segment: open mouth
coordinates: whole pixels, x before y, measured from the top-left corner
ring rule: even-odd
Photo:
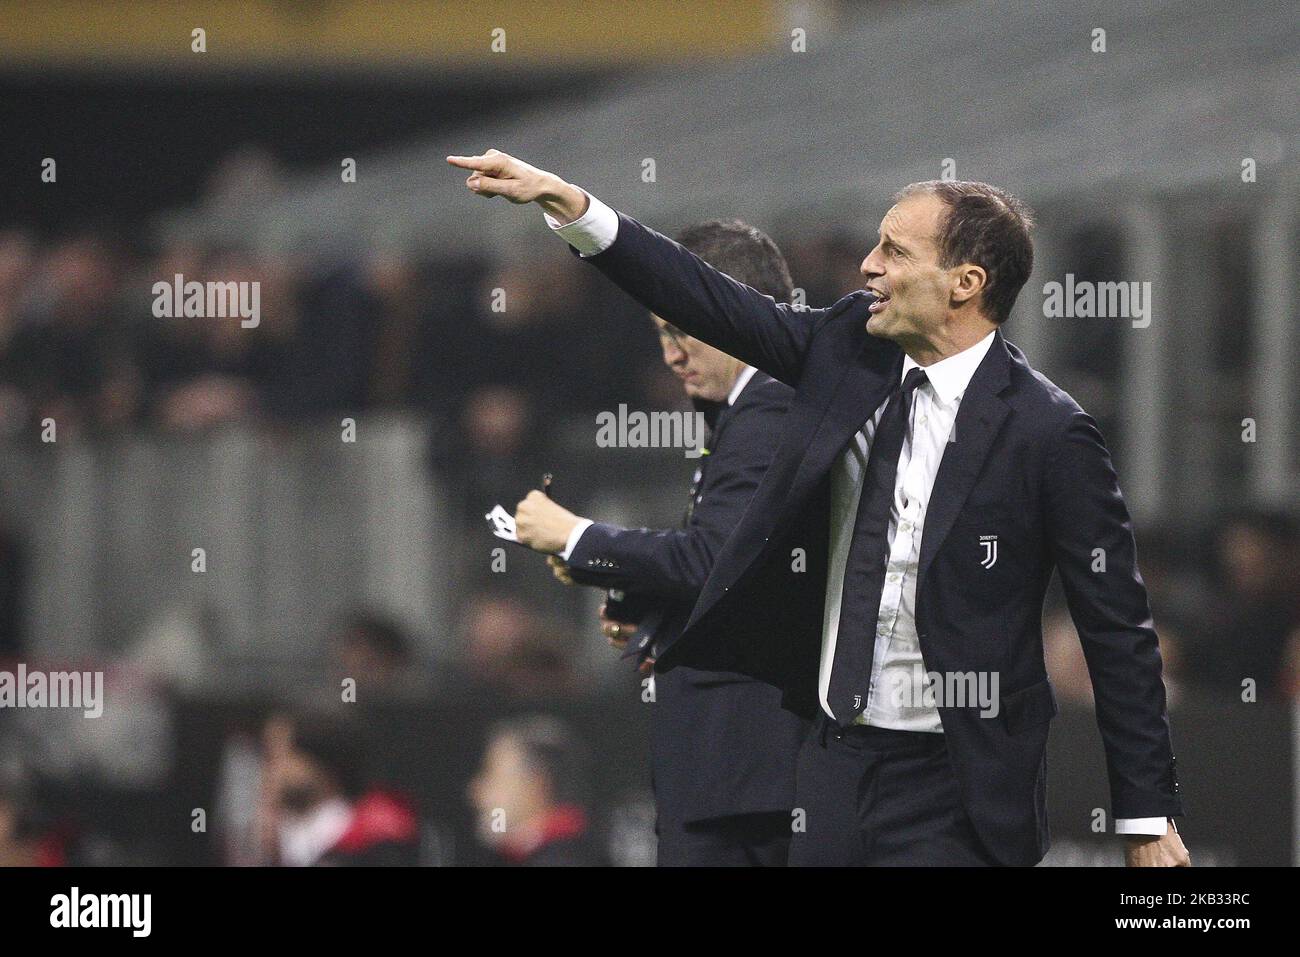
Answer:
[[[876,297],[875,301],[869,307],[869,312],[873,314],[877,314],[885,308],[890,301],[891,297],[874,290],[870,290]]]

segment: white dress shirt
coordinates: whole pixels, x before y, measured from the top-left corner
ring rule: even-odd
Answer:
[[[995,333],[990,333],[977,344],[924,368],[928,380],[914,392],[911,421],[899,459],[887,536],[889,553],[878,619],[868,700],[857,722],[881,727],[935,733],[943,732],[937,709],[925,706],[916,681],[924,672],[914,617],[919,555],[930,493],[966,387],[992,344]],[[819,674],[819,696],[824,711],[832,713],[827,701],[830,675],[838,633],[844,576],[871,439],[884,410],[883,404],[863,427],[831,469],[830,550]],[[544,212],[546,223],[584,257],[596,255],[612,245],[618,234],[618,216],[610,207],[588,193],[589,207],[578,220],[562,225]],[[1116,819],[1116,834],[1164,835],[1168,830],[1167,818]],[[579,524],[561,556],[566,558],[587,526]],[[900,681],[913,684],[911,696],[896,696]],[[901,376],[919,365],[905,356]],[[920,706],[899,705],[899,697]]]
[[[930,495],[966,387],[993,342],[992,331],[975,345],[924,368],[927,378],[914,392],[909,425],[899,457],[887,534],[888,556],[875,634],[872,672],[866,704],[856,723],[908,731],[943,732],[937,709],[924,704],[923,679],[924,669],[914,616],[919,555]],[[880,406],[833,465],[831,474],[830,543],[819,679],[819,696],[826,713],[831,716],[828,693],[839,628],[845,572],[870,445],[886,404]],[[902,375],[919,366],[910,356],[904,356]],[[899,693],[904,682],[911,687],[908,693]]]

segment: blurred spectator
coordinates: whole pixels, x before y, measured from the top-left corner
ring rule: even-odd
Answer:
[[[294,380],[285,374],[286,357],[296,324],[295,278],[287,265],[263,258],[256,261],[242,250],[226,249],[210,253],[201,264],[189,264],[200,273],[181,273],[185,281],[259,283],[259,325],[245,328],[238,317],[194,317],[150,318],[149,324],[138,327],[139,349],[143,354],[155,420],[167,428],[190,432],[244,419],[271,409]],[[149,280],[172,282],[173,273],[164,273]]]
[[[1043,635],[1045,666],[1059,701],[1092,708],[1093,704],[1093,692],[1091,682],[1076,630],[1068,613],[1063,607],[1053,607],[1044,614]]]
[[[1044,615],[1043,636],[1046,668],[1059,700],[1092,709],[1095,705],[1090,674],[1080,641],[1072,619],[1063,606],[1055,606]],[[1187,692],[1183,642],[1177,629],[1157,622],[1157,626],[1168,708],[1175,708]]]
[[[385,702],[414,699],[423,692],[424,688],[407,639],[399,625],[392,619],[373,611],[357,611],[345,617],[329,642],[329,656],[334,688],[338,688],[340,679],[351,678],[356,681],[358,703]]]
[[[568,727],[554,717],[534,716],[507,720],[493,727],[481,763],[467,791],[477,815],[479,837],[494,853],[499,863],[517,866],[599,866],[606,863],[593,838],[589,822],[589,770],[587,753]]]
[[[269,333],[279,339],[269,353],[276,360],[273,374],[262,380],[269,411],[279,417],[294,420],[340,414],[355,415],[367,408],[376,332],[381,327],[384,305],[368,286],[362,271],[349,263],[322,264],[318,271],[301,277],[285,263],[278,263],[275,271],[264,275],[264,296],[271,291],[271,300],[262,302]]]
[[[576,650],[560,626],[531,610],[515,597],[486,593],[475,596],[463,613],[464,667],[469,671],[467,683],[514,700],[551,700],[575,694],[574,655]]]
[[[435,296],[414,262],[393,251],[372,255],[363,266],[365,289],[374,306],[373,333],[374,339],[368,386],[371,404],[383,407],[399,406],[408,401],[419,402],[417,393],[418,345],[427,305]]]
[[[209,174],[203,193],[201,202],[211,208],[246,205],[270,200],[283,187],[283,172],[278,161],[272,153],[255,144],[246,144],[223,155]]]
[[[528,395],[516,387],[505,385],[487,385],[479,388],[462,399],[454,418],[447,418],[434,436],[431,448],[434,466],[451,496],[451,513],[462,520],[461,532],[481,531],[483,514],[499,501],[511,506],[527,491],[526,482],[535,481],[544,467],[542,450],[546,445],[545,423],[538,422]]]
[[[0,867],[45,867],[63,865],[68,862],[63,840],[56,831],[41,826],[35,810],[31,792],[22,782],[7,774],[0,782]]]
[[[404,795],[378,787],[370,781],[366,766],[369,745],[356,721],[333,715],[271,719],[264,732],[263,831],[274,861],[286,866],[410,866],[418,863],[419,825],[412,804]]]
[[[1244,512],[1230,516],[1219,525],[1215,541],[1216,572],[1207,624],[1207,635],[1199,670],[1202,680],[1213,683],[1217,689],[1239,696],[1244,679],[1253,679],[1261,696],[1285,692],[1288,648],[1300,624],[1300,573],[1296,525],[1287,515],[1264,512]]]
[[[123,427],[134,419],[141,396],[141,380],[121,311],[118,277],[124,267],[121,255],[97,235],[83,234],[64,239],[39,255],[27,296],[22,297],[18,318],[3,355],[3,380],[22,391],[29,420],[38,423],[47,418],[54,419],[60,436]]]

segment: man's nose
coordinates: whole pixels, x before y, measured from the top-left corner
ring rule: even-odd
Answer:
[[[884,275],[883,265],[877,257],[879,252],[873,249],[862,262],[859,268],[860,273],[869,280],[878,276]]]

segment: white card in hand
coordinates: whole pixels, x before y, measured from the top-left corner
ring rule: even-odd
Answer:
[[[517,543],[516,528],[513,516],[498,503],[490,512],[485,515],[485,519],[492,525],[494,535],[499,538]]]

